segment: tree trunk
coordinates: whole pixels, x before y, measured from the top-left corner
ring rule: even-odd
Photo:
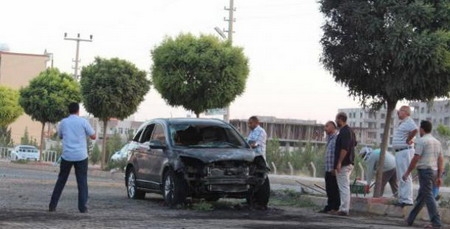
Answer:
[[[105,169],[106,157],[106,142],[107,138],[106,135],[107,129],[108,119],[104,119],[103,122],[103,135],[102,144],[101,161],[101,169],[103,170]]]
[[[43,154],[44,138],[44,134],[45,122],[41,122],[42,126],[41,131],[41,135],[40,144],[39,151],[40,149],[39,156],[39,161],[42,161],[43,159]]]
[[[392,113],[396,107],[397,101],[387,101],[387,112],[385,122],[383,137],[381,146],[380,157],[377,166],[376,176],[376,180],[373,197],[381,197],[382,185],[382,180],[383,170],[385,158],[386,151],[389,144],[389,138],[390,126],[392,118]],[[369,182],[371,181],[366,181]]]
[[[199,118],[200,114],[199,112],[195,112],[196,118]]]

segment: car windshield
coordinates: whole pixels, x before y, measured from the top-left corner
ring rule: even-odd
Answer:
[[[237,131],[230,127],[226,126],[210,125],[198,124],[172,124],[170,128],[173,145],[181,147],[202,148],[248,148],[248,146],[244,140]]]

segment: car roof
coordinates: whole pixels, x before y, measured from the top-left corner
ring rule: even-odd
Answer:
[[[155,123],[160,122],[168,124],[186,124],[205,125],[211,125],[224,126],[228,126],[229,124],[223,121],[224,120],[209,118],[157,118],[155,119],[149,120],[143,125],[147,125],[149,123]]]

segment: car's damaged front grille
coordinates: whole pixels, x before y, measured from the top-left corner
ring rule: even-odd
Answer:
[[[191,185],[195,186],[195,190],[202,192],[207,191],[232,193],[243,192],[247,191],[249,189],[250,167],[249,163],[242,161],[224,161],[205,164],[195,160],[185,160],[185,176],[187,180],[191,182]]]
[[[249,167],[246,163],[234,162],[223,162],[219,163],[213,163],[207,166],[206,167],[206,173],[208,177],[227,176],[248,176],[249,174]]]

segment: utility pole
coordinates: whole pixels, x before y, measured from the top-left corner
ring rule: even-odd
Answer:
[[[235,21],[234,14],[234,10],[235,12],[236,8],[234,8],[234,0],[230,0],[229,8],[225,7],[223,8],[228,11],[229,15],[228,19],[224,17],[224,21],[228,21],[228,30],[223,30],[226,32],[228,32],[228,34],[227,38],[231,45],[232,43],[232,36],[234,31],[233,30],[233,24]],[[230,118],[230,108],[229,104],[226,108],[226,110],[224,116],[224,121],[229,122]]]
[[[94,35],[90,35],[90,39],[82,39],[80,38],[80,34],[78,33],[76,38],[71,38],[67,37],[67,33],[64,33],[64,40],[69,40],[76,41],[76,53],[75,60],[72,61],[75,62],[74,72],[74,76],[73,76],[76,81],[79,77],[78,72],[79,68],[78,65],[80,61],[79,58],[79,47],[80,41],[91,42],[92,42],[93,36]]]
[[[51,63],[50,67],[52,68],[54,67],[53,64],[54,62],[53,53],[47,52],[47,49],[44,50],[44,55],[45,55],[50,59]],[[47,61],[49,61],[48,59]]]

